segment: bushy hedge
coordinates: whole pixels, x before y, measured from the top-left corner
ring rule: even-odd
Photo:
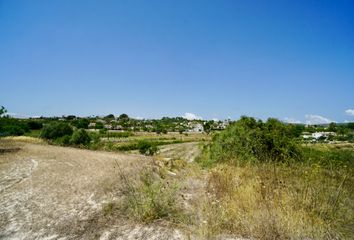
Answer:
[[[299,146],[296,141],[293,132],[293,128],[275,119],[269,119],[265,123],[260,120],[257,121],[253,118],[247,117],[243,117],[239,120],[232,124],[219,134],[214,137],[210,149],[210,160],[214,162],[220,162],[233,161],[237,162],[272,161],[284,161],[300,159],[301,153]]]
[[[91,139],[90,135],[83,129],[78,129],[80,130],[75,131],[71,137],[70,142],[71,144],[76,145],[86,145],[90,143]]]
[[[72,127],[66,123],[56,122],[55,122],[44,126],[41,132],[40,137],[50,140],[54,140],[67,135],[72,135],[73,131]]]
[[[42,122],[33,120],[29,120],[31,121],[27,121],[29,122],[27,123],[29,128],[32,130],[37,130],[42,129],[43,125]]]
[[[142,154],[149,155],[154,155],[158,150],[157,144],[151,141],[145,141],[143,140],[138,142],[137,147],[138,148],[140,153]]]
[[[0,120],[0,136],[19,136],[29,131],[29,129],[28,124],[24,121],[21,120],[8,117],[1,117]]]

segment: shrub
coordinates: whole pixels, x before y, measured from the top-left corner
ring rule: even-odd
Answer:
[[[212,161],[217,162],[234,161],[239,162],[272,161],[284,162],[293,159],[299,159],[300,155],[299,147],[293,136],[292,131],[288,126],[275,119],[269,119],[264,124],[261,120],[257,121],[253,118],[243,117],[240,120],[232,124],[221,133],[213,137],[213,141],[210,147],[210,156]]]
[[[137,147],[138,148],[140,153],[142,154],[149,155],[154,155],[158,150],[157,145],[156,143],[143,140],[138,142]]]
[[[40,137],[51,140],[54,140],[58,138],[62,137],[66,135],[72,135],[73,131],[71,127],[68,124],[59,122],[55,122],[44,126],[42,131],[40,135]]]
[[[29,131],[29,128],[26,122],[22,121],[21,120],[8,117],[1,117],[0,120],[0,136],[20,136]]]
[[[184,214],[181,207],[177,202],[177,194],[179,189],[177,185],[168,181],[165,181],[148,169],[142,172],[138,181],[128,180],[126,176],[122,176],[127,180],[121,191],[125,196],[121,210],[128,216],[143,222],[152,222],[161,219],[166,219],[175,222],[188,222],[189,220],[188,216]]]
[[[43,125],[41,122],[32,120],[27,123],[29,128],[29,129],[34,130],[42,129]]]
[[[94,143],[100,143],[101,139],[100,141],[100,134],[95,132],[89,132],[89,135],[91,139]]]
[[[90,121],[87,119],[78,119],[73,121],[72,120],[72,125],[79,129],[81,128],[88,129],[88,128]]]
[[[75,131],[71,137],[70,142],[71,144],[76,145],[86,145],[90,143],[91,139],[90,135],[83,129],[78,129],[80,130]]]
[[[5,135],[16,136],[20,136],[24,134],[25,132],[20,126],[14,125],[9,125],[4,127],[3,126],[1,133],[2,131],[2,135],[7,136]]]
[[[54,140],[54,143],[62,146],[68,146],[70,145],[70,141],[71,137],[70,135],[67,135],[60,137]]]
[[[95,129],[103,129],[104,128],[104,124],[101,122],[96,122]]]

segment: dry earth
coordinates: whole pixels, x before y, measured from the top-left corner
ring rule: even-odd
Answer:
[[[117,170],[117,163],[125,174],[134,175],[146,165],[151,163],[151,159],[143,156],[93,151],[39,144],[11,141],[5,141],[0,144],[0,172],[0,239],[127,239],[184,239],[188,238],[182,231],[176,230],[162,224],[142,225],[118,217],[113,219],[102,215],[102,205],[116,197],[120,180]]]

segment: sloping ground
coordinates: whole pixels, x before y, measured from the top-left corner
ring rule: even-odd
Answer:
[[[135,174],[151,162],[151,159],[143,156],[91,151],[38,144],[13,142],[9,141],[1,146],[9,145],[6,151],[0,152],[0,239],[132,239],[186,239],[180,231],[171,229],[160,224],[145,226],[132,223],[123,219],[113,219],[103,216],[101,208],[104,203],[117,196],[112,193],[118,192],[120,179],[117,170],[117,165],[126,174]]]

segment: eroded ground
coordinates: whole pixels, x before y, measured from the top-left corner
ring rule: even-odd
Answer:
[[[0,239],[184,239],[188,237],[180,231],[174,230],[161,224],[145,225],[132,223],[123,219],[106,217],[102,215],[102,205],[116,197],[120,180],[117,170],[118,165],[126,174],[134,176],[147,165],[151,163],[151,159],[143,156],[93,151],[47,145],[43,144],[8,141],[2,143],[0,147],[5,150],[0,153]]]

